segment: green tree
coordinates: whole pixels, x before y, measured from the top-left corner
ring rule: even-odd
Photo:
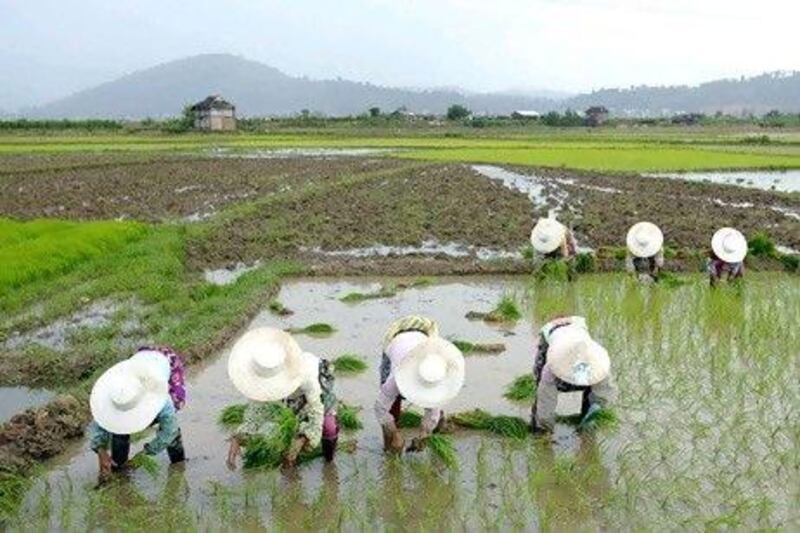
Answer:
[[[369,115],[372,117],[379,117],[381,114],[381,110],[378,106],[369,108]]]
[[[463,105],[458,104],[454,104],[449,107],[446,115],[448,120],[461,120],[466,118],[471,115],[471,111]]]

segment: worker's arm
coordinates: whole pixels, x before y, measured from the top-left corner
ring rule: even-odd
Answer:
[[[156,420],[158,427],[155,437],[149,442],[144,445],[144,452],[148,455],[157,455],[168,447],[175,439],[179,432],[179,428],[175,408],[171,400],[167,400],[164,406],[157,416]]]
[[[98,453],[102,450],[106,450],[109,448],[111,437],[111,433],[102,428],[96,421],[92,421],[88,428],[90,447],[91,450]]]
[[[610,406],[616,401],[617,395],[617,388],[610,373],[607,378],[592,386],[589,395],[589,401],[590,405],[596,404],[604,408]]]

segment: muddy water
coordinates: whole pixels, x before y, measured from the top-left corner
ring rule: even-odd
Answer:
[[[36,407],[46,404],[50,400],[56,396],[54,392],[43,389],[32,389],[25,387],[0,387],[0,397],[2,400],[0,403],[0,424],[6,422],[14,415],[22,412],[29,408]]]
[[[325,321],[339,330],[329,338],[298,337],[304,348],[327,358],[354,351],[368,358],[371,368],[357,377],[337,379],[337,390],[342,400],[362,408],[363,431],[342,435],[342,441],[358,439],[355,454],[340,453],[332,465],[316,461],[289,472],[229,472],[225,467],[226,434],[213,423],[223,406],[243,401],[226,379],[226,352],[190,374],[189,405],[179,416],[189,459],[180,467],[168,467],[166,457],[159,457],[161,468],[155,478],[142,471],[95,491],[96,459],[83,441],[53,464],[26,497],[21,513],[10,529],[257,529],[434,530],[535,529],[578,530],[682,529],[701,530],[734,523],[740,529],[800,527],[796,511],[799,414],[796,405],[800,387],[792,370],[797,364],[800,283],[796,277],[750,274],[743,292],[710,291],[699,275],[678,289],[639,286],[620,276],[585,276],[572,285],[531,287],[521,278],[476,278],[443,280],[430,287],[406,290],[391,298],[346,305],[338,299],[350,292],[370,292],[393,280],[297,281],[285,284],[278,299],[296,313],[287,319],[261,313],[252,324],[294,327]],[[582,313],[611,355],[621,398],[615,408],[621,422],[617,430],[577,435],[569,425],[559,425],[553,439],[527,439],[520,443],[463,431],[453,437],[461,467],[451,472],[424,452],[393,460],[382,453],[378,428],[371,411],[377,388],[378,349],[384,328],[394,318],[417,311],[439,320],[443,334],[474,342],[505,342],[508,351],[500,355],[468,357],[466,387],[448,411],[476,408],[526,417],[529,406],[512,404],[501,398],[505,386],[515,377],[531,370],[533,337],[542,320],[561,313]],[[527,298],[526,318],[510,329],[465,320],[466,311],[489,311],[506,291]]]
[[[644,174],[649,177],[665,177],[674,179],[715,183],[739,186],[740,187],[787,192],[800,192],[800,170],[792,171],[752,171],[730,172],[697,172]]]

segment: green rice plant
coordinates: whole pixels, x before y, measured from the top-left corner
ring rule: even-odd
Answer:
[[[534,259],[535,253],[533,246],[531,244],[527,244],[520,249],[520,253],[524,259],[530,261]]]
[[[619,420],[616,414],[612,409],[605,407],[597,410],[586,419],[582,420],[579,426],[579,430],[585,430],[602,429],[606,428],[611,429],[617,427],[619,424]]]
[[[515,299],[509,295],[504,295],[493,310],[485,317],[485,321],[494,322],[515,322],[522,318],[522,314]]]
[[[773,258],[777,257],[777,252],[774,241],[764,232],[758,232],[749,239],[748,242],[749,254],[756,257]]]
[[[222,426],[228,428],[234,428],[242,424],[244,419],[244,414],[247,404],[243,403],[241,404],[232,404],[225,407],[220,414],[218,418],[218,423]]]
[[[388,298],[396,296],[397,292],[397,287],[393,285],[389,286],[383,286],[377,291],[370,293],[365,293],[355,292],[349,293],[339,299],[341,301],[347,303],[357,303],[363,301],[375,299]]]
[[[449,419],[456,425],[464,428],[488,431],[501,436],[509,438],[521,439],[527,437],[529,430],[528,424],[522,419],[518,417],[502,415],[495,416],[481,409],[473,409],[475,410],[454,414]]]
[[[137,453],[129,462],[130,466],[135,469],[139,469],[143,470],[151,477],[155,477],[158,475],[159,469],[158,461],[152,456],[144,453]]]
[[[357,374],[365,371],[368,367],[368,365],[364,359],[356,354],[348,353],[349,354],[344,354],[338,357],[333,360],[334,370],[335,374]]]
[[[285,307],[280,301],[276,300],[271,300],[267,308],[274,314],[280,316],[289,316],[293,314],[293,311]]]
[[[322,336],[327,336],[332,334],[337,330],[332,325],[325,323],[314,323],[301,328],[291,328],[287,329],[288,332],[294,334],[302,334]]]
[[[539,266],[535,273],[535,279],[538,281],[545,281],[566,282],[570,280],[570,267],[565,260],[544,260]]]
[[[517,377],[507,386],[503,396],[509,400],[521,402],[524,401],[533,401],[536,393],[536,387],[532,373],[527,373]]]
[[[669,272],[662,272],[659,274],[658,283],[662,286],[668,288],[675,288],[686,285],[690,282],[686,279],[679,277],[673,273]]]
[[[594,272],[596,268],[596,263],[594,254],[590,253],[578,253],[575,257],[575,271],[579,273],[587,273]]]
[[[290,448],[298,429],[299,421],[292,410],[275,403],[276,407],[274,414],[271,418],[274,424],[272,431],[269,435],[258,435],[247,439],[243,456],[243,464],[246,469],[259,468],[263,467],[272,468],[279,466],[283,460],[286,451]]]
[[[11,472],[0,471],[0,526],[6,523],[15,513],[23,499],[30,485],[30,480],[24,476]]]
[[[410,410],[403,410],[400,414],[399,418],[397,422],[397,427],[407,429],[420,427],[422,422],[422,416],[420,413]]]
[[[432,277],[422,276],[424,277],[419,277],[413,280],[408,286],[410,288],[420,288],[427,287],[434,284],[436,280]]]
[[[477,354],[497,354],[505,351],[505,345],[502,343],[474,343],[458,339],[454,339],[451,341],[464,355]]]
[[[351,406],[340,401],[337,411],[337,417],[339,425],[346,431],[355,431],[363,428],[363,425],[358,416],[358,412],[362,409],[359,407]]]
[[[453,441],[450,437],[438,434],[432,434],[424,438],[426,445],[432,456],[441,461],[450,469],[458,469],[458,457],[454,446]]]
[[[796,272],[800,271],[800,255],[795,255],[781,254],[780,257],[781,262],[783,265],[785,270],[789,272]]]

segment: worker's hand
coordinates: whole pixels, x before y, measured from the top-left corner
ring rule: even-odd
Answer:
[[[286,454],[283,463],[284,467],[291,468],[295,466],[300,453],[309,443],[307,437],[303,435],[296,437]]]
[[[416,452],[423,451],[427,445],[426,437],[422,435],[419,436],[412,439],[411,443],[407,449],[408,452]]]
[[[125,467],[127,469],[133,470],[137,468],[139,463],[140,457],[141,457],[147,454],[143,450],[138,452],[126,462]]]
[[[234,437],[229,439],[229,447],[226,461],[226,465],[228,469],[232,471],[236,470],[237,466],[237,459],[241,454],[241,447],[240,443],[238,439]]]
[[[390,450],[391,452],[399,454],[403,452],[405,445],[405,440],[399,430],[395,429],[391,436],[390,445]]]
[[[114,463],[108,451],[104,449],[101,449],[97,451],[98,458],[99,474],[101,479],[108,478],[111,474]]]

